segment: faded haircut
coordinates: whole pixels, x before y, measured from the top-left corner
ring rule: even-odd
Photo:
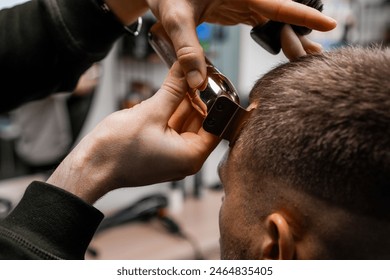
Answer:
[[[358,212],[383,218],[390,218],[390,49],[375,47],[369,48],[348,47],[316,55],[310,55],[293,62],[281,65],[269,72],[256,83],[250,94],[250,101],[258,103],[258,107],[254,112],[243,129],[235,148],[239,149],[241,158],[237,167],[247,171],[256,180],[255,176],[264,176],[278,179],[300,190]]]

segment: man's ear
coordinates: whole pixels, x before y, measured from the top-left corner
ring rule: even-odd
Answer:
[[[273,213],[266,218],[265,223],[265,227],[267,236],[264,240],[263,245],[263,259],[278,259],[280,260],[285,259],[293,259],[295,254],[295,244],[290,225],[287,222],[284,216],[280,213]]]

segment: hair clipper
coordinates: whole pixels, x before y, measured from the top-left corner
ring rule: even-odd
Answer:
[[[210,61],[206,56],[208,83],[206,89],[201,91],[196,89],[195,96],[189,96],[194,107],[204,116],[203,127],[206,131],[229,141],[230,145],[234,142],[243,123],[250,116],[250,111],[248,111],[241,106],[237,91],[229,79],[218,70]],[[161,23],[157,22],[149,31],[149,43],[163,61],[164,61],[170,68],[177,59],[173,45],[169,37],[166,33]]]

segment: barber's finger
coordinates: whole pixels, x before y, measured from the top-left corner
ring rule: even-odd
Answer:
[[[204,153],[206,154],[210,154],[222,140],[223,139],[219,137],[204,130],[202,126],[197,133],[202,140],[203,144]]]
[[[336,27],[337,23],[333,18],[329,17],[317,10],[306,5],[289,0],[280,1],[270,0],[266,0],[262,1],[253,1],[251,8],[255,13],[258,13],[259,17],[264,16],[272,20],[278,21],[301,26],[305,26],[311,29],[322,31],[328,31],[333,29]]]
[[[188,83],[191,88],[196,89],[203,87],[206,79],[206,64],[203,51],[197,36],[195,23],[192,19],[188,18],[182,21],[169,24],[162,22],[166,31],[173,43],[176,53],[177,58],[185,74]]]
[[[312,54],[321,53],[323,50],[322,45],[309,39],[305,36],[299,36],[299,40],[301,41],[302,46],[306,52],[308,54]]]
[[[176,131],[181,132],[184,124],[194,109],[191,104],[190,100],[186,97],[182,100],[182,101],[169,120],[168,125],[170,127]]]
[[[181,132],[192,132],[196,133],[202,125],[204,119],[197,110],[192,110],[190,114],[185,120],[182,127],[181,128]]]
[[[281,34],[281,44],[283,52],[287,58],[291,61],[295,60],[298,58],[307,54],[299,38],[290,25],[286,24],[282,27]]]
[[[185,96],[188,89],[188,85],[180,66],[177,62],[174,63],[161,87],[152,98],[153,98],[153,102],[157,104],[156,109],[160,111],[158,115],[162,122],[167,123],[170,118],[182,101]]]

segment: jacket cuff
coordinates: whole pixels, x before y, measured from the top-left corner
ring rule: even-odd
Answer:
[[[100,211],[85,202],[76,196],[50,184],[34,181],[29,186],[20,202],[14,210],[8,215],[3,224],[10,230],[36,246],[61,258],[66,259],[83,259],[89,244],[96,230],[104,216]]]

